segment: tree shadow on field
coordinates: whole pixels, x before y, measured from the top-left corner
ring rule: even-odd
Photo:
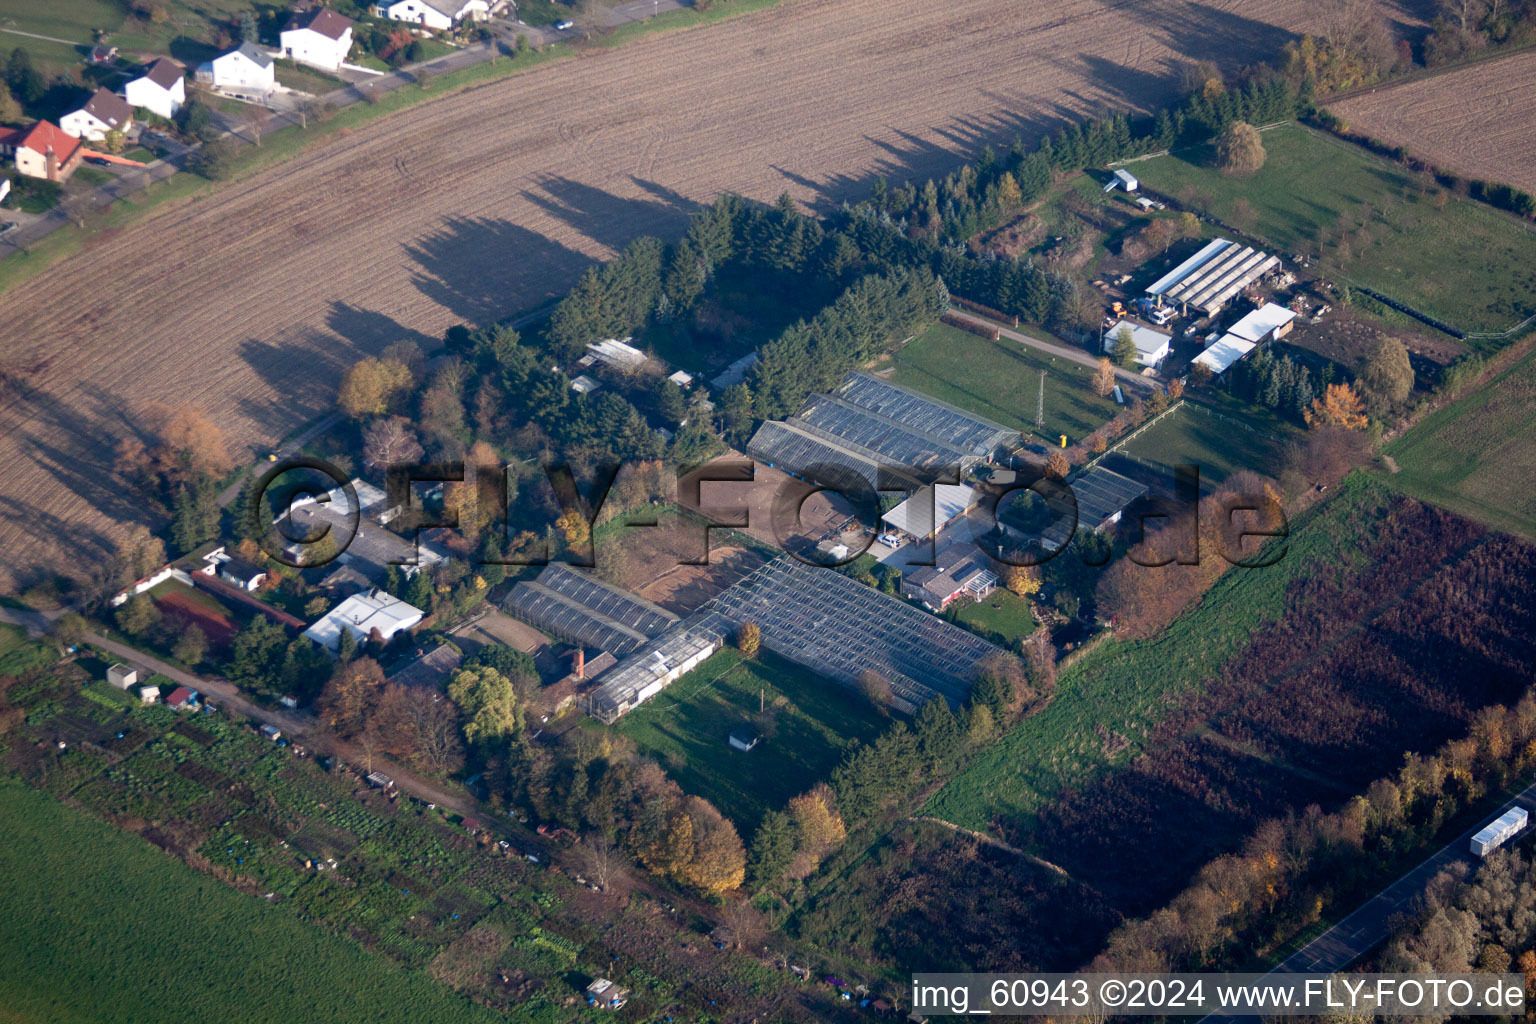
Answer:
[[[1261,61],[1277,62],[1285,44],[1299,38],[1297,34],[1279,26],[1218,7],[1209,2],[1190,2],[1181,4],[1146,5],[1135,3],[1116,5],[1117,14],[1143,26],[1151,42],[1156,42],[1183,58],[1194,61],[1210,61],[1225,71],[1233,71],[1241,66]],[[1147,101],[1141,100],[1135,105],[1144,106]]]
[[[426,352],[434,351],[440,340],[421,331],[406,327],[385,313],[366,309],[340,301],[333,301],[326,317],[327,326],[344,340],[350,343],[362,354],[375,355],[396,341],[412,341]]]
[[[375,351],[363,349],[332,333],[305,329],[300,336],[277,341],[247,340],[239,346],[239,355],[257,374],[269,390],[270,396],[243,396],[237,399],[235,409],[222,411],[244,417],[268,436],[277,437],[284,435],[296,424],[305,421],[334,405],[336,392],[342,373],[358,359]],[[204,410],[219,420],[221,410]]]
[[[141,521],[146,513],[137,491],[120,477],[115,456],[117,440],[138,428],[122,429],[121,423],[138,419],[119,396],[84,387],[85,395],[75,391],[73,405],[53,395],[38,395],[28,404],[35,418],[11,432],[27,458],[45,474],[51,486],[67,489],[102,515],[118,521]]]
[[[522,196],[553,217],[567,224],[588,238],[614,250],[621,249],[635,238],[646,234],[669,239],[682,234],[692,206],[675,193],[658,186],[649,186],[634,180],[654,196],[660,192],[660,201],[642,197],[622,197],[585,183],[556,175],[543,175],[536,180],[537,191],[525,190]]]
[[[404,247],[420,268],[413,276],[413,282],[421,292],[468,323],[483,324],[562,296],[592,259],[536,232],[499,218],[450,218],[443,228]]]

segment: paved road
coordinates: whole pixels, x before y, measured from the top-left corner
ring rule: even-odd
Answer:
[[[1323,934],[1299,950],[1271,971],[1271,975],[1339,972],[1386,940],[1394,917],[1411,911],[1431,878],[1441,871],[1457,863],[1476,863],[1469,850],[1471,837],[1497,814],[1489,814],[1437,852],[1377,894]],[[1532,784],[1499,810],[1499,814],[1518,806],[1536,815],[1536,784]],[[1203,1019],[1202,1024],[1222,1024],[1252,1018],[1244,1015],[1214,1014]]]

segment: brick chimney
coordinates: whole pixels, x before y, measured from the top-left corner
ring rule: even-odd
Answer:
[[[45,152],[45,172],[46,180],[55,182],[59,180],[59,171],[57,158],[53,145],[49,144]]]
[[[585,677],[585,666],[584,649],[579,648],[575,650],[573,657],[573,673],[578,680],[583,680]]]

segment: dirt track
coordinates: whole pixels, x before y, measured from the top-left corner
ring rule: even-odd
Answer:
[[[528,308],[563,290],[586,263],[642,233],[677,234],[690,207],[729,189],[767,200],[785,190],[820,204],[863,193],[875,172],[899,180],[945,172],[964,153],[1102,106],[1151,108],[1169,98],[1173,61],[1186,56],[1232,63],[1273,54],[1293,30],[1306,29],[1324,0],[1054,0],[1026,5],[998,0],[788,0],[778,7],[702,30],[670,33],[415,107],[186,206],[156,213],[0,298],[8,360],[43,366],[0,414],[1,587],[32,566],[80,564],[140,513],[110,465],[114,443],[153,401],[193,401],[217,416],[236,443],[255,453],[329,404],[344,365],[399,338],[435,339],[449,325]]]
[[[1510,184],[1532,193],[1536,189],[1536,53],[1528,52],[1482,63],[1462,70],[1359,95],[1329,108],[1355,129],[1399,146],[1439,167],[1465,176]]]

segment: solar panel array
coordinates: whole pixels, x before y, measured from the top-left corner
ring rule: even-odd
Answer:
[[[502,605],[509,614],[573,644],[605,650],[618,657],[631,653],[678,621],[676,616],[650,603],[567,566],[556,563],[545,568],[536,581],[516,583]]]
[[[713,599],[700,613],[721,620],[731,631],[748,621],[760,626],[763,645],[776,653],[844,685],[857,686],[862,673],[872,670],[890,682],[898,706],[911,712],[937,696],[957,706],[967,698],[982,661],[1000,649],[958,627],[830,569],[811,566],[784,555]]]
[[[928,397],[913,392],[866,374],[852,373],[835,394],[847,402],[898,421],[913,429],[978,457],[986,457],[999,447],[1013,442],[1019,434],[996,423]]]

